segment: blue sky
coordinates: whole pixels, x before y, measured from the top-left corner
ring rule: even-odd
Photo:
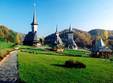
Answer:
[[[83,30],[88,31],[92,29],[99,28],[108,29],[113,30],[113,0],[37,0],[37,13],[39,26],[38,29],[38,35],[41,36],[45,36],[54,32],[55,32],[56,25],[58,24],[58,30],[60,31],[64,29],[69,27],[70,23],[71,24],[73,28],[77,28]],[[13,30],[18,32],[27,33],[31,30],[31,26],[33,10],[33,0],[0,0],[0,24],[6,25],[8,27]]]

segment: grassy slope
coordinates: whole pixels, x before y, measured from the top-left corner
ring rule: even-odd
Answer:
[[[21,52],[19,54],[19,71],[21,80],[25,81],[27,83],[112,83],[113,81],[113,63],[111,62],[100,59],[91,58],[79,57],[60,56],[51,56],[46,54],[40,53],[42,54],[32,54]],[[87,65],[86,69],[76,69],[72,68],[72,69],[60,67],[59,66],[55,66],[55,64],[62,64],[66,61],[64,60],[69,60],[67,59],[71,59],[80,61],[86,64]]]
[[[0,42],[0,56],[3,57],[7,52],[8,51],[12,49],[12,45],[14,45],[12,43],[8,43],[1,41]]]

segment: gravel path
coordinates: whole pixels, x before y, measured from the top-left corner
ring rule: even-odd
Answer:
[[[0,63],[0,83],[17,83],[18,75],[17,62],[17,51],[13,51],[15,52],[10,53],[10,55],[9,55],[3,59]]]

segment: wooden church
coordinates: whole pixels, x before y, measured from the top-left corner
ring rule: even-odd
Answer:
[[[67,33],[68,37],[67,41],[68,39],[67,44],[67,48],[70,49],[77,50],[78,48],[78,47],[74,40],[73,33],[71,26],[70,24],[68,35]]]
[[[36,46],[37,46],[38,42],[37,35],[37,31],[38,25],[36,13],[36,5],[34,5],[33,19],[32,23],[31,24],[32,31],[31,31],[27,34],[26,35],[24,38],[23,45]]]
[[[58,24],[56,27],[56,31],[54,35],[54,38],[52,46],[52,50],[59,52],[63,52],[64,50],[64,46],[62,41],[59,35],[59,33],[57,29],[58,29]]]
[[[91,52],[92,50],[92,55],[93,57],[97,57],[110,58],[112,55],[112,50],[110,49],[105,45],[103,40],[102,39],[102,38],[98,39],[97,39],[92,42],[92,47]]]

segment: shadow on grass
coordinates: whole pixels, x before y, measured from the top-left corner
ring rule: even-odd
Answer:
[[[19,80],[17,83],[28,83],[20,79]]]
[[[61,64],[52,64],[50,65],[60,67],[67,68],[65,65]]]
[[[84,67],[79,65],[78,67],[78,65],[74,66],[69,66],[62,64],[52,64],[50,65],[55,66],[65,68],[73,68],[78,69],[82,69],[86,68],[86,66]]]

